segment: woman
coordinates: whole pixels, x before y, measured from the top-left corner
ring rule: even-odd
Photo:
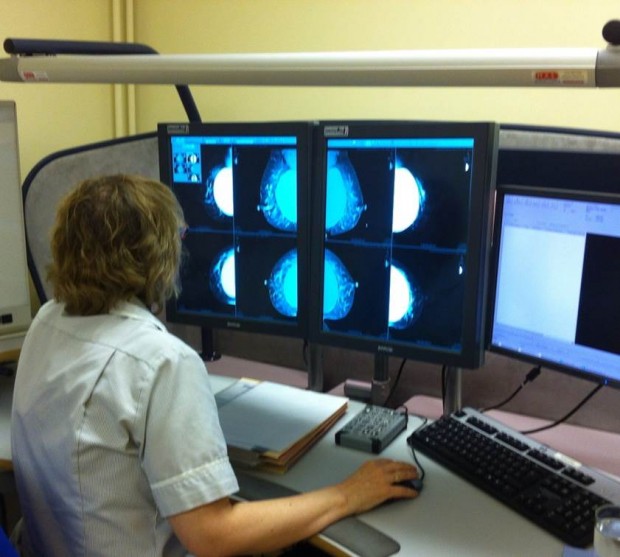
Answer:
[[[276,500],[234,503],[228,498],[239,489],[229,461],[205,367],[195,351],[167,331],[154,315],[174,292],[181,256],[182,212],[171,191],[161,183],[134,176],[117,175],[87,180],[67,195],[60,204],[52,234],[52,259],[48,277],[54,288],[54,299],[40,308],[24,343],[16,377],[12,421],[13,464],[24,518],[23,546],[25,555],[57,556],[82,555],[120,556],[227,555],[272,551],[312,536],[340,518],[370,509],[390,498],[414,498],[417,493],[396,483],[418,476],[413,465],[382,459],[369,461],[345,481],[316,491]]]

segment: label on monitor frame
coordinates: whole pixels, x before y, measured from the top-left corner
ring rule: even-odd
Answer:
[[[329,125],[324,127],[324,137],[348,137],[349,133],[349,125]]]

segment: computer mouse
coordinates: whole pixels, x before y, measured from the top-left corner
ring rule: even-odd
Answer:
[[[418,492],[418,494],[422,491],[423,485],[423,481],[419,478],[415,478],[417,479],[404,480],[396,483],[395,485],[400,485],[409,489],[413,489]],[[401,498],[392,498],[387,500],[384,504],[388,505],[395,502],[404,500]]]
[[[421,492],[423,488],[423,480],[420,478],[414,478],[416,479],[411,479],[402,481],[397,483],[397,484],[408,488],[413,489],[418,492]]]

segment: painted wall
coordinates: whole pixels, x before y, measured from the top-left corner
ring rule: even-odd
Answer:
[[[32,84],[0,82],[0,98],[16,100],[17,105],[22,179],[26,176],[33,165],[48,154],[70,147],[108,139],[114,135],[114,87],[110,85]],[[92,40],[110,41],[113,36],[113,2],[109,0],[84,1],[76,0],[2,0],[2,15],[0,19],[0,41],[9,38]],[[8,56],[2,49],[2,57]]]
[[[162,53],[212,53],[474,48],[561,47],[606,48],[600,31],[607,21],[620,16],[617,1],[595,0],[586,5],[580,0],[470,0],[458,2],[447,0],[188,0],[180,3],[169,0],[135,0],[135,39],[151,45]],[[204,120],[261,120],[337,118],[381,118],[486,119],[503,122],[569,126],[620,131],[620,111],[616,110],[620,89],[608,90],[537,90],[517,88],[304,88],[193,86],[192,90]],[[142,131],[153,130],[158,121],[184,120],[185,115],[172,87],[141,85],[138,89],[138,128]]]
[[[164,53],[272,52],[466,48],[571,47],[605,48],[600,30],[608,20],[620,16],[614,0],[594,0],[585,6],[581,0],[472,0],[457,2],[450,0],[194,0],[102,0],[85,2],[81,0],[3,0],[0,37],[24,37],[84,40],[134,40],[145,43]],[[204,120],[263,120],[337,118],[399,118],[486,119],[499,121],[580,127],[620,131],[619,90],[537,90],[517,88],[362,88],[220,87],[192,86],[192,90]],[[60,149],[106,139],[129,132],[153,130],[159,121],[186,119],[173,86],[136,86],[136,113],[127,114],[126,92],[113,85],[17,84],[0,82],[0,98],[17,100],[23,177],[39,159]]]

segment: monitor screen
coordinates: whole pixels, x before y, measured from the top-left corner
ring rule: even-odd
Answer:
[[[162,124],[158,126],[161,180],[171,187],[183,209],[187,225],[184,241],[184,257],[180,274],[181,294],[167,305],[167,319],[172,322],[182,322],[210,328],[225,328],[305,338],[307,324],[309,153],[311,131],[308,123],[283,122],[279,123],[204,123]]]
[[[620,264],[616,256],[620,249],[620,196],[612,194],[553,189],[503,186],[498,188],[494,248],[494,275],[492,283],[493,313],[490,346],[491,350],[583,376],[604,383],[620,385],[620,339],[617,322],[620,311]]]
[[[313,305],[310,328],[311,342],[462,367],[478,367],[483,360],[485,293],[498,128],[491,123],[422,122],[360,122],[322,122],[315,130],[315,166],[313,185],[312,269],[313,273],[312,292]]]

